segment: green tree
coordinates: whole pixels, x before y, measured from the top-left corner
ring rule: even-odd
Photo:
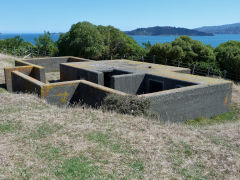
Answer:
[[[119,30],[111,26],[96,26],[88,22],[80,22],[71,26],[70,31],[66,33],[61,35],[57,43],[59,50],[59,55],[70,55],[88,58],[97,59],[103,59],[110,58],[110,56],[117,56],[119,57],[124,55],[129,56],[139,56],[144,55],[145,51],[135,40]]]
[[[36,44],[36,48],[41,51],[45,52],[50,53],[50,56],[56,55],[58,51],[57,47],[53,40],[52,40],[50,32],[44,32],[44,35],[40,35],[39,38],[35,38],[34,40]]]
[[[201,42],[196,40],[192,40],[189,36],[180,36],[173,41],[172,44],[173,47],[177,46],[181,48],[182,48],[183,54],[181,52],[181,58],[184,63],[207,62],[211,63],[215,61],[215,59],[214,48],[208,45],[205,45]]]
[[[104,42],[103,38],[98,30],[96,26],[88,22],[79,22],[79,23],[72,25],[70,31],[66,33],[61,35],[57,43],[59,48],[59,51],[60,55],[69,55],[87,58],[97,59],[102,56],[102,54],[104,51]]]
[[[171,43],[167,43],[161,44],[163,43],[158,43],[154,45],[153,45],[150,50],[148,54],[149,59],[155,55],[156,57],[156,61],[157,63],[161,63],[161,64],[166,62],[166,60],[172,60],[172,56],[171,51],[172,53],[172,47]]]
[[[124,55],[129,57],[130,56],[135,56],[139,57],[146,54],[143,48],[131,37],[124,33],[118,29],[113,27],[114,26],[98,26],[97,28],[103,37],[104,41],[104,50],[103,56],[107,56],[108,57],[113,56],[117,56],[119,57]]]
[[[240,66],[240,42],[236,41],[228,41],[228,42],[220,44],[215,50],[217,62],[219,63],[221,70],[226,70],[228,73],[228,75],[231,79],[240,81],[240,70],[239,72]]]

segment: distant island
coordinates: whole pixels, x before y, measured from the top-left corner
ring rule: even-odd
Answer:
[[[163,27],[157,26],[156,27],[140,28],[130,31],[125,31],[126,34],[131,35],[155,36],[159,36],[168,35],[166,36],[172,35],[176,35],[176,36],[180,35],[197,36],[214,36],[214,34],[212,33],[201,32],[197,30],[193,30],[185,28],[181,28],[166,26]]]
[[[195,30],[200,31],[207,33],[220,34],[240,34],[240,23],[233,23],[235,24],[231,24],[216,26],[206,26],[198,28],[193,29]]]

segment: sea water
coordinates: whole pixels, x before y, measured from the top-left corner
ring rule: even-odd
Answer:
[[[226,42],[230,40],[239,41],[240,41],[240,34],[217,34],[219,35],[211,36],[191,36],[192,39],[201,41],[202,42],[207,45],[212,45],[210,46],[216,47],[220,44]],[[156,43],[161,42],[159,43],[172,42],[176,37],[180,37],[178,36],[132,36],[141,46],[145,41],[145,43],[149,41],[152,45]],[[34,39],[39,37],[39,36],[43,34],[22,34],[18,33],[14,34],[6,34],[2,33],[4,34],[0,34],[0,39],[12,38],[16,36],[20,36],[22,38],[26,41],[28,41],[34,44],[36,44],[35,43]],[[51,34],[52,39],[55,41],[57,41],[60,35],[61,34],[55,33],[57,34]]]

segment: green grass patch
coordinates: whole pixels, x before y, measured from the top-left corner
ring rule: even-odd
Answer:
[[[62,126],[58,124],[49,124],[45,122],[43,123],[42,123],[36,127],[36,129],[31,132],[30,131],[29,137],[32,139],[37,139],[46,138],[46,137],[55,133],[62,128]]]
[[[49,143],[45,145],[41,145],[37,146],[36,150],[36,154],[41,158],[45,160],[52,161],[61,160],[67,155],[67,151],[66,150],[63,146],[59,147],[56,147]]]
[[[19,107],[10,106],[12,107],[4,107],[0,109],[0,113],[8,114],[13,113],[17,113],[21,111],[23,109]]]
[[[220,146],[225,147],[230,150],[232,150],[239,153],[240,151],[240,144],[238,144],[234,145],[230,143],[230,142],[226,140],[213,137],[209,137],[209,138],[211,141],[213,143]]]
[[[133,169],[133,171],[137,173],[145,171],[144,170],[144,165],[142,161],[138,160],[133,160],[135,161],[131,162],[129,166]]]
[[[56,176],[60,179],[83,179],[81,180],[90,179],[102,179],[104,178],[99,178],[103,176],[103,173],[100,167],[96,165],[95,166],[95,162],[90,160],[86,157],[82,156],[79,157],[73,157],[69,159],[63,161],[63,164],[59,167],[55,173]]]
[[[139,151],[135,149],[132,148],[129,144],[125,142],[123,143],[121,139],[117,138],[118,139],[111,138],[114,136],[110,136],[107,134],[103,133],[99,131],[94,131],[89,133],[84,136],[86,138],[90,141],[92,141],[99,144],[102,147],[106,147],[110,149],[113,152],[126,154],[128,153],[133,154],[137,154]]]
[[[198,153],[197,150],[192,149],[190,145],[185,142],[180,141],[182,142],[176,143],[175,144],[174,142],[170,145],[169,152],[170,161],[172,165],[172,168],[176,174],[179,174],[184,179],[191,179],[198,180],[211,179],[215,177],[218,177],[218,174],[214,171],[208,167],[207,167],[203,161],[193,161],[191,160],[194,155]],[[188,163],[186,167],[185,160]],[[191,161],[190,165],[188,162]]]
[[[8,91],[4,88],[0,88],[0,95],[2,93],[6,93]]]
[[[5,121],[1,122],[0,120],[0,133],[2,134],[15,132],[20,129],[22,128],[20,127],[22,127],[20,123],[13,122],[9,121]]]
[[[207,118],[201,117],[198,118],[193,120],[189,120],[185,121],[185,124],[189,125],[198,126],[212,125],[217,124],[231,122],[237,121],[239,117],[239,113],[240,115],[239,109],[235,108],[232,108],[231,111],[228,112],[220,115],[219,116],[215,116],[211,118]]]

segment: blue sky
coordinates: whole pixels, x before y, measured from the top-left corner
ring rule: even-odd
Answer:
[[[162,26],[171,26],[192,28],[209,25],[219,25],[240,22],[240,0],[0,0],[0,32],[7,33],[13,33],[17,32],[26,33],[37,33],[45,31],[56,32],[65,32],[69,30],[72,24],[82,21],[88,21],[94,24],[112,25],[122,30],[131,30],[139,27]]]

